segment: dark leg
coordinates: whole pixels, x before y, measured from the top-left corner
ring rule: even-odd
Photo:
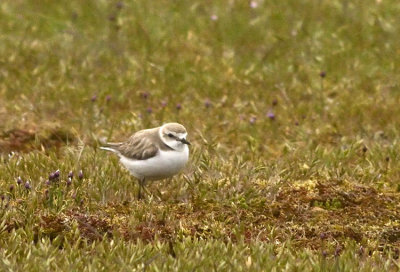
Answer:
[[[142,189],[144,189],[145,182],[145,178],[143,178],[139,180],[139,188],[138,195],[138,199],[142,199],[143,195],[142,197]]]

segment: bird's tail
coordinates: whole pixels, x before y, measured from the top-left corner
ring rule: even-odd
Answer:
[[[114,149],[110,147],[100,147],[100,149],[110,151],[116,153],[118,152]]]
[[[100,149],[113,152],[118,154],[119,153],[117,149],[115,148],[117,147],[122,143],[106,143],[105,145],[107,146],[101,146]]]

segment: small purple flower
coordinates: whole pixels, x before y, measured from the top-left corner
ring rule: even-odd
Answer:
[[[275,115],[272,111],[270,111],[267,113],[267,117],[271,120],[275,120],[276,116]]]
[[[58,179],[60,175],[60,171],[59,170],[55,170],[57,171],[50,173],[48,178],[50,181],[54,181],[58,180]]]
[[[337,257],[339,256],[342,250],[343,249],[339,246],[337,246],[335,250],[334,256]]]
[[[97,100],[97,96],[95,93],[91,98],[91,102],[95,102]]]
[[[204,103],[204,105],[206,108],[210,108],[212,105],[211,101],[207,98]]]
[[[179,102],[176,106],[176,108],[178,111],[182,109],[182,106]]]
[[[118,9],[122,9],[124,7],[124,3],[121,1],[120,1],[116,3],[116,8]]]
[[[363,246],[360,246],[359,251],[358,249],[358,253],[361,257],[362,256],[364,255],[364,251],[365,251]]]
[[[250,117],[249,122],[251,125],[252,123],[252,125],[256,123],[257,118],[253,116],[251,117]]]
[[[142,98],[146,100],[149,96],[149,92],[142,92],[141,94]]]
[[[78,176],[79,179],[82,180],[84,176],[83,173],[82,169],[81,171],[80,169]]]
[[[45,184],[48,186],[52,185],[51,184],[51,181],[50,180],[46,180]]]
[[[12,184],[11,186],[10,184],[9,190],[10,192],[14,191],[15,186]]]
[[[253,9],[257,8],[258,7],[258,3],[255,1],[251,1],[250,3],[250,7]]]
[[[72,178],[69,177],[66,182],[66,185],[69,186],[72,184]]]
[[[17,179],[17,183],[18,185],[22,184],[22,180],[21,177],[18,177]]]
[[[294,124],[297,126],[299,126],[299,122],[297,121],[296,120]]]
[[[111,95],[107,95],[106,98],[106,102],[110,102],[111,98]]]
[[[31,186],[29,182],[30,181],[26,181],[25,185],[24,185],[27,190],[31,190]]]
[[[72,179],[74,175],[73,172],[74,171],[70,171],[68,174],[68,178],[71,178]]]
[[[277,106],[278,104],[278,100],[277,99],[273,99],[272,104],[272,106]]]
[[[167,103],[164,99],[161,103],[161,105],[164,109],[167,105]]]
[[[321,78],[325,78],[326,76],[326,72],[325,71],[321,71],[319,75],[320,75]]]
[[[327,238],[326,232],[325,234],[323,231],[320,235],[320,239],[323,240]]]
[[[146,110],[148,114],[151,114],[153,111],[151,107],[148,107]]]
[[[217,21],[218,20],[218,16],[216,14],[212,14],[210,17],[211,20],[213,21]]]
[[[328,254],[324,249],[322,252],[322,256],[325,258],[326,258]]]

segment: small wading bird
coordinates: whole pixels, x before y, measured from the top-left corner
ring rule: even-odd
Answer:
[[[185,127],[177,123],[168,123],[158,127],[139,131],[135,133],[126,141],[118,143],[108,143],[100,149],[111,151],[117,154],[120,158],[120,162],[129,170],[131,174],[139,180],[139,187],[138,198],[142,199],[142,191],[147,181],[159,180],[170,177],[178,173],[185,165],[189,157],[189,147],[190,143],[186,140],[187,134]]]

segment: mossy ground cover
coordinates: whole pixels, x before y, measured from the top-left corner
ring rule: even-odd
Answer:
[[[400,190],[399,133],[400,99],[399,80],[400,46],[398,42],[400,5],[394,1],[343,1],[58,1],[1,1],[0,6],[0,177],[1,208],[0,241],[0,270],[48,271],[53,270],[86,271],[179,270],[304,271],[399,271],[400,225]],[[133,178],[120,166],[117,158],[99,149],[101,142],[122,140],[136,130],[160,125],[168,120],[185,124],[192,144],[190,161],[183,173],[169,180],[149,184],[146,200],[136,200],[138,187]]]

